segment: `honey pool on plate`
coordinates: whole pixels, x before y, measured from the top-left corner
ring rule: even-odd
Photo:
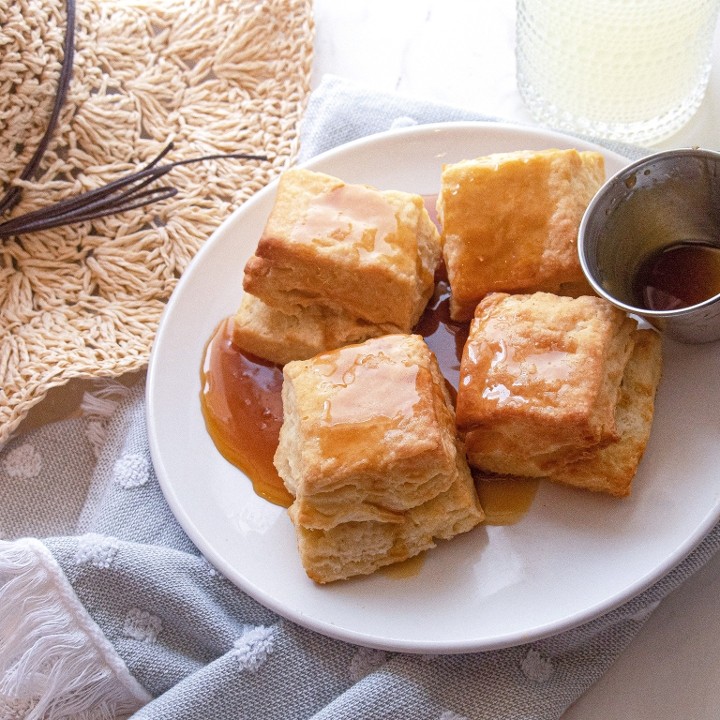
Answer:
[[[279,367],[243,353],[232,341],[232,317],[221,322],[207,346],[201,373],[201,405],[207,429],[220,453],[230,462],[240,468],[252,482],[257,494],[273,503],[286,507],[291,504],[292,498],[276,471],[273,462],[283,416],[281,395],[282,371]]]
[[[207,429],[218,450],[227,460],[241,469],[250,480],[257,494],[275,504],[288,507],[293,500],[276,471],[273,461],[283,417],[281,396],[282,372],[280,367],[243,353],[232,341],[233,318],[226,318],[219,325],[207,345],[201,371],[201,405]],[[437,279],[435,292],[414,332],[421,334],[434,353],[454,398],[458,383],[460,362],[468,331],[468,324],[451,321],[449,314],[449,284],[441,273]],[[503,525],[517,522],[530,507],[538,485],[536,480],[475,478],[481,503],[486,513],[485,523]]]

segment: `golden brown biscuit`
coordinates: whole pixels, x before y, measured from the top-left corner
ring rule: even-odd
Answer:
[[[323,306],[369,323],[393,325],[408,333],[421,315],[434,289],[434,273],[441,256],[439,234],[426,209],[421,196],[395,191],[382,192],[369,186],[348,184],[335,177],[303,169],[292,169],[281,175],[275,202],[255,254],[245,266],[244,289],[269,305],[293,314],[293,306]]]
[[[482,516],[462,446],[456,435],[454,414],[448,391],[433,354],[419,335],[388,335],[319,355],[309,360],[289,362],[284,369],[283,398],[284,418],[274,464],[295,500],[289,511],[297,530],[301,557],[309,575],[321,582],[366,572],[425,550],[434,537],[447,538],[482,521]],[[332,553],[339,559],[332,571],[325,567]],[[379,548],[395,548],[387,556]]]
[[[579,456],[584,449],[612,442],[618,437],[615,413],[619,398],[621,380],[633,346],[633,332],[638,324],[603,299],[584,295],[576,299],[541,292],[528,295],[490,294],[478,305],[462,357],[457,402],[457,423],[465,435],[469,464],[487,473],[543,477],[550,469]]]
[[[472,529],[483,519],[472,478],[466,466],[460,468],[450,487],[438,496],[403,513],[401,523],[387,523],[373,520],[363,522],[351,521],[337,525],[327,530],[309,529],[295,522],[300,558],[309,577],[320,584],[371,573],[382,567],[406,560],[436,546],[436,540],[446,540]]]
[[[375,324],[353,318],[343,311],[337,311],[321,306],[295,307],[293,314],[270,306],[254,296],[246,292],[234,317],[233,332],[233,342],[245,351],[280,365],[295,360],[308,359],[319,353],[353,343],[357,343],[373,337],[401,332],[399,328],[390,324]]]
[[[442,232],[443,253],[452,290],[451,313],[454,320],[470,320],[478,302],[489,292],[525,293],[540,290],[566,295],[589,294],[590,290],[579,263],[576,242],[577,233],[584,210],[604,180],[604,160],[600,153],[550,149],[542,151],[524,151],[496,154],[444,166],[437,206]]]
[[[551,480],[621,497],[629,495],[633,480],[649,439],[654,412],[655,397],[661,374],[662,362],[660,335],[652,330],[638,330],[635,334],[635,345],[623,378],[616,416],[618,439],[604,447],[589,450],[579,458],[552,471],[547,477]]]
[[[436,361],[422,338],[415,335],[390,335],[324,353],[306,361],[294,361],[284,366],[283,399],[284,418],[275,464],[289,491],[297,498],[296,517],[306,527],[329,528],[341,522],[372,519],[401,522],[402,512],[429,500],[448,489],[456,472],[456,437],[453,412]]]

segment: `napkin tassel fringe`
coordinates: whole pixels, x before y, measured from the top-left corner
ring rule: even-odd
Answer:
[[[86,435],[96,458],[98,458],[107,438],[108,421],[113,415],[120,402],[130,395],[130,389],[121,383],[110,379],[97,380],[95,388],[90,392],[85,392],[80,407],[83,416],[86,420]]]
[[[130,674],[125,664],[77,598],[72,588],[49,551],[36,539],[24,539],[16,542],[0,542],[0,718],[24,718],[28,720],[99,720],[133,713],[152,698]]]

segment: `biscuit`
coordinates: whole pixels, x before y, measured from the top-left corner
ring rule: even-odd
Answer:
[[[335,311],[321,306],[295,307],[295,313],[291,314],[270,306],[249,293],[244,293],[240,305],[233,319],[233,342],[245,351],[279,365],[295,360],[304,360],[322,352],[381,335],[399,333],[400,329],[390,324],[375,324],[356,319],[342,311]]]
[[[320,584],[372,573],[382,567],[406,560],[437,545],[437,540],[448,540],[475,527],[483,518],[477,499],[474,483],[466,467],[459,469],[456,477],[448,489],[436,497],[404,512],[400,523],[387,523],[373,520],[363,522],[351,521],[337,525],[327,530],[309,529],[296,522],[298,550],[304,567],[309,577]]]
[[[255,253],[245,265],[243,288],[267,304],[292,315],[296,313],[294,306],[322,306],[368,323],[392,325],[408,333],[418,320],[434,290],[434,274],[441,257],[439,234],[427,211],[421,196],[397,191],[380,191],[369,186],[348,184],[335,177],[303,169],[290,169],[281,176],[275,201]]]
[[[401,512],[427,501],[448,489],[455,473],[456,439],[454,419],[444,382],[433,355],[418,335],[389,335],[285,365],[282,395],[284,414],[275,464],[289,491],[297,498],[296,517],[303,526],[325,529],[341,522],[364,520],[401,521]]]
[[[619,400],[621,383],[633,346],[636,322],[604,300],[594,296],[582,296],[576,299],[540,292],[527,295],[489,294],[477,307],[462,357],[457,402],[457,424],[464,433],[469,464],[488,474],[544,477],[554,468],[580,456],[584,450],[614,442],[619,436],[615,411]]]
[[[633,480],[649,439],[653,418],[656,392],[661,376],[662,360],[660,334],[648,329],[636,331],[634,348],[623,378],[619,400],[616,410],[616,421],[619,438],[608,445],[584,453],[581,457],[554,470],[548,475],[548,479],[558,482],[622,497],[630,494]]]
[[[277,470],[294,499],[289,512],[296,527],[301,558],[309,576],[321,582],[371,571],[382,565],[405,559],[431,546],[432,538],[446,538],[480,523],[482,516],[463,448],[457,436],[452,402],[435,358],[420,336],[400,334],[384,336],[284,365],[283,420],[275,462]],[[331,571],[325,567],[335,556],[339,565]]]
[[[452,291],[451,314],[455,321],[471,320],[476,304],[489,292],[527,293],[540,290],[565,295],[592,294],[579,263],[576,241],[580,221],[589,202],[604,180],[604,159],[599,153],[552,149],[541,151],[523,151],[495,154],[443,166],[437,208],[442,230],[443,254]]]

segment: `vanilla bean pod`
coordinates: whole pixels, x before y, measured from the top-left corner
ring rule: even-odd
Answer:
[[[6,237],[13,234],[46,229],[45,222],[50,218],[68,218],[73,217],[73,213],[88,212],[97,202],[109,197],[117,190],[126,185],[131,184],[138,173],[131,176],[127,176],[111,182],[101,187],[64,200],[0,223],[0,227],[4,228],[6,234],[0,237]],[[143,169],[148,172],[174,147],[171,142]],[[154,177],[138,186],[138,189],[154,179]]]
[[[66,30],[63,47],[63,58],[58,86],[50,118],[47,127],[35,152],[21,173],[19,179],[25,181],[31,178],[37,169],[48,146],[57,123],[63,105],[65,101],[72,74],[74,58],[75,12],[75,5],[74,0],[66,0]],[[21,186],[13,185],[6,192],[0,201],[0,214],[13,209],[21,199],[22,190]]]
[[[149,163],[142,169],[120,178],[100,187],[10,219],[0,223],[0,239],[95,219],[144,206],[176,195],[178,191],[172,187],[148,188],[148,186],[171,171],[175,167],[208,160],[227,159],[244,159],[267,160],[267,156],[241,153],[217,154],[177,161],[162,165],[157,164],[174,147],[171,142]]]
[[[140,207],[172,197],[178,193],[177,189],[172,187],[149,188],[148,186],[176,167],[205,160],[224,159],[246,159],[267,160],[266,156],[240,153],[218,154],[178,161],[160,166],[159,162],[174,147],[171,142],[149,163],[142,169],[97,188],[12,218],[0,223],[0,239],[95,219]],[[48,125],[33,155],[19,176],[22,181],[28,181],[36,171],[49,144],[65,100],[72,75],[74,56],[75,18],[75,0],[66,0],[66,30],[63,48],[63,59],[57,91]],[[17,205],[22,196],[22,186],[12,185],[0,199],[0,214],[7,213]]]

